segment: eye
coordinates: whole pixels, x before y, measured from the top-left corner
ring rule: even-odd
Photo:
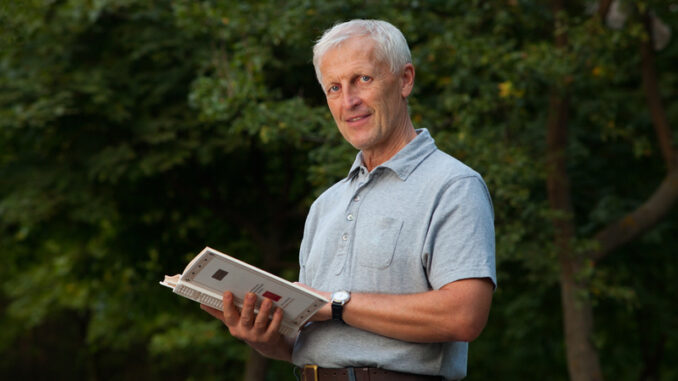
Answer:
[[[333,85],[329,87],[327,91],[329,93],[333,93],[339,91],[340,87],[337,85]]]
[[[361,82],[369,82],[372,78],[370,76],[366,75],[362,75],[360,78]]]

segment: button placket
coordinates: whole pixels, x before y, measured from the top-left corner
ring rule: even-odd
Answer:
[[[340,255],[345,256],[341,268],[336,272],[337,276],[346,267],[351,255],[346,255],[349,253],[355,228],[355,222],[358,211],[359,203],[361,199],[359,195],[365,184],[364,181],[366,176],[360,175],[359,182],[354,194],[348,201],[344,217],[346,222],[346,227],[339,237],[339,246],[341,253]]]

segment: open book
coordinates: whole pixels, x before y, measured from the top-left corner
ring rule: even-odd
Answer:
[[[174,292],[187,298],[223,311],[222,296],[225,290],[232,291],[234,298],[234,303],[240,310],[246,292],[254,292],[258,297],[255,309],[256,314],[263,298],[271,299],[276,307],[283,309],[284,314],[280,329],[280,333],[287,336],[294,336],[304,323],[328,301],[323,296],[211,248],[206,247],[188,264],[183,273],[172,276],[166,276],[160,284],[172,288]]]

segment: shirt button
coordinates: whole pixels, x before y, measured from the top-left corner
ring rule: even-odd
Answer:
[[[348,221],[353,221],[354,217],[352,214],[348,214],[346,218],[347,218]]]
[[[343,241],[347,241],[349,237],[349,234],[348,233],[344,233],[341,238],[342,238]]]

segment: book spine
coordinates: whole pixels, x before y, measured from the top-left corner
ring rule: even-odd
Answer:
[[[174,288],[174,292],[189,299],[214,308],[223,311],[223,300],[206,294],[182,284],[179,284]],[[299,327],[282,323],[278,331],[285,336],[291,336],[295,334]],[[241,303],[235,307],[241,308]],[[258,314],[258,311],[254,312]]]
[[[212,296],[206,294],[194,289],[188,287],[182,284],[179,284],[174,288],[174,292],[180,295],[192,300],[223,311],[223,303],[222,299],[216,298]]]
[[[281,324],[280,328],[279,329],[279,333],[280,333],[284,336],[292,336],[298,330],[294,327],[288,326]]]

